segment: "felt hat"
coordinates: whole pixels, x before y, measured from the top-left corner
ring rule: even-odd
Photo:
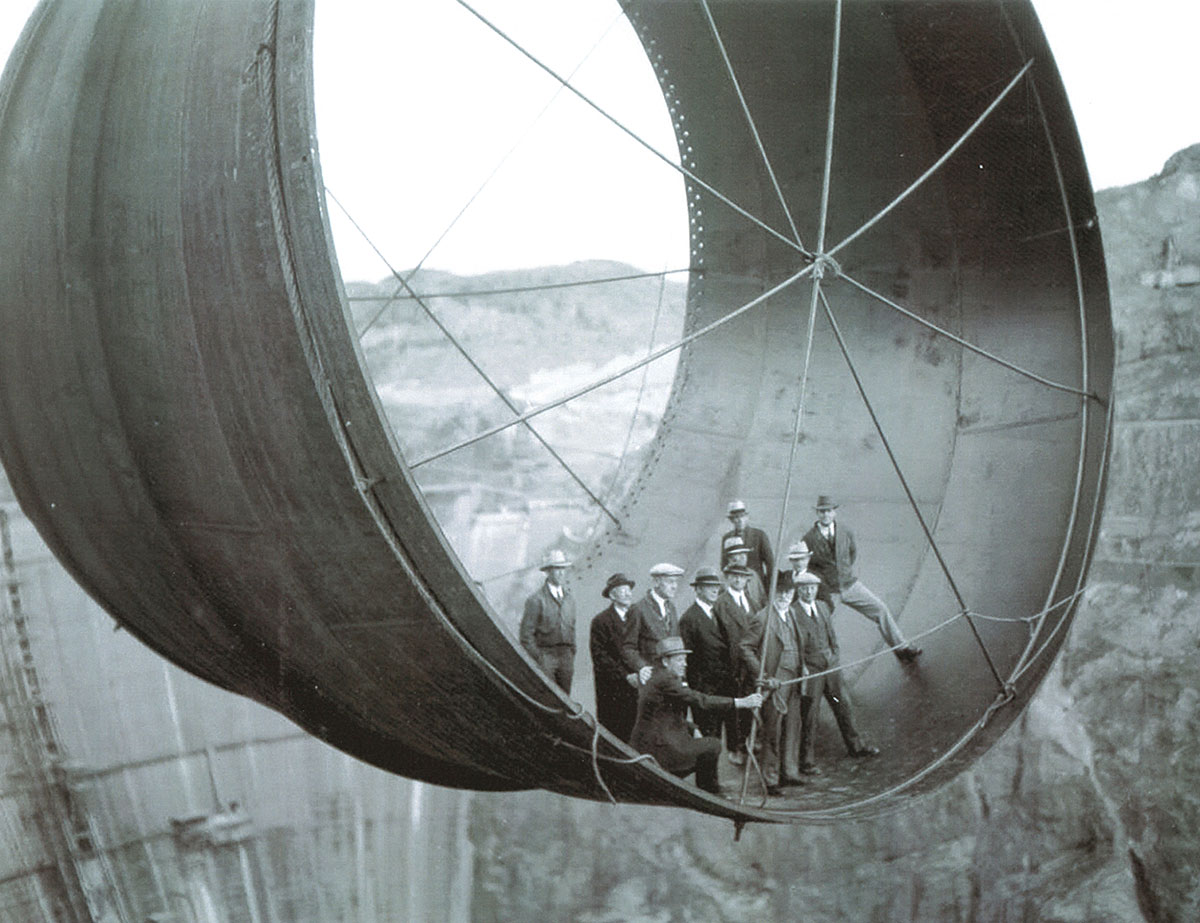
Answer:
[[[675,636],[668,636],[658,641],[656,647],[656,657],[660,658],[664,658],[680,654],[690,654],[691,650],[686,648],[681,637]]]
[[[822,494],[818,496],[815,506],[815,509],[819,511],[822,510],[837,509],[840,505],[832,499],[831,495]]]
[[[553,568],[564,568],[572,566],[572,563],[561,549],[555,548],[548,551],[545,555],[539,569],[544,571]]]
[[[700,585],[717,586],[721,586],[721,577],[715,569],[710,567],[700,567],[697,570],[690,585],[694,587]]]
[[[611,575],[608,579],[601,595],[606,598],[611,598],[609,593],[617,587],[623,585],[628,586],[632,589],[635,585],[635,582],[623,573],[618,572]]]

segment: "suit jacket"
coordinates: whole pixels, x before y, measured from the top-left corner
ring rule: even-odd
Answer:
[[[815,524],[804,536],[804,540],[813,555],[807,568],[820,577],[830,593],[838,593],[855,582],[854,566],[856,561],[856,545],[852,531],[839,523],[834,526],[834,540],[833,545],[821,534],[819,526]]]
[[[686,647],[693,651],[688,657],[686,674],[689,687],[700,692],[723,695],[732,695],[736,688],[728,629],[721,621],[714,607],[712,616],[706,615],[698,603],[694,603],[680,616],[679,631]]]
[[[652,754],[662,767],[669,772],[689,770],[694,766],[695,758],[691,744],[693,726],[686,718],[687,709],[726,710],[734,707],[732,697],[707,695],[691,688],[661,664],[655,666],[650,678],[640,691],[637,720],[631,737],[631,745],[640,752]]]
[[[560,604],[551,594],[546,582],[526,599],[519,634],[521,645],[536,658],[539,649],[565,645],[575,649],[575,626],[576,616],[574,599],[569,590],[563,587],[563,598]]]
[[[771,604],[752,615],[749,629],[742,639],[741,652],[745,670],[753,684],[760,675],[764,678],[777,677],[785,643],[784,632],[797,630],[800,624],[793,611],[789,609],[788,614],[789,622],[785,625]],[[783,687],[771,694],[772,703],[781,712],[787,712],[787,703],[792,693],[792,687]],[[804,662],[804,631],[796,631],[800,661]],[[764,654],[763,645],[764,632],[767,638]]]
[[[804,611],[799,600],[793,603],[792,610],[804,636],[803,662],[806,668],[813,672],[820,672],[835,667],[839,661],[839,648],[831,617],[831,610],[828,603],[818,598],[813,603],[817,615],[815,619]]]
[[[741,640],[748,630],[753,613],[762,606],[756,606],[748,599],[750,606],[749,611],[744,610],[734,599],[728,588],[723,588],[713,608],[714,613],[724,626],[729,640],[729,653],[731,670],[738,683],[738,688],[745,688],[745,668],[741,653]]]
[[[638,697],[637,690],[625,678],[629,672],[622,656],[622,646],[629,616],[628,611],[624,622],[611,605],[591,619],[589,645],[592,659],[596,698],[596,714],[601,723],[622,739],[628,740],[636,718]]]
[[[774,559],[769,539],[764,531],[755,527],[747,526],[741,536],[743,543],[750,549],[747,559],[747,566],[758,575],[764,586],[769,586],[770,575],[774,567]],[[727,562],[727,556],[724,551],[725,545],[725,540],[736,534],[736,530],[731,530],[723,534],[721,545],[722,550],[720,563],[722,571]]]
[[[667,637],[679,635],[678,616],[672,600],[665,600],[666,619],[664,620],[656,603],[649,593],[634,603],[627,614],[626,631],[622,649],[622,656],[628,668],[627,672],[636,672],[643,666],[652,665],[657,662],[656,653],[657,642]]]
[[[624,687],[633,692],[625,678],[629,672],[622,656],[622,650],[629,614],[627,610],[625,620],[621,619],[613,606],[609,606],[594,616],[590,624],[589,645],[598,697],[600,688]]]
[[[788,613],[789,623],[785,625],[772,605],[762,608],[751,617],[748,629],[740,643],[741,656],[747,673],[756,680],[760,674],[765,678],[776,677],[784,648],[784,632],[793,630],[793,626],[799,624],[792,611]],[[798,635],[801,661],[804,656],[803,646],[804,636],[801,631]],[[764,633],[768,632],[769,627],[764,655],[763,648]]]

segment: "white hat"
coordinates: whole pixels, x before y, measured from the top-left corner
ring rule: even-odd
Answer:
[[[671,576],[680,576],[685,573],[684,569],[668,562],[663,562],[655,565],[649,570],[650,577]]]
[[[563,568],[572,566],[572,563],[561,549],[555,548],[548,551],[545,555],[539,569],[544,570],[552,568]]]
[[[733,500],[728,504],[727,511],[727,516],[737,513],[742,513],[746,512],[746,506],[743,500]]]
[[[789,547],[788,554],[788,559],[810,556],[812,553],[805,541],[801,540],[794,543]]]

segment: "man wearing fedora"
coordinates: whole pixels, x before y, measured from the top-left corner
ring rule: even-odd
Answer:
[[[778,794],[780,786],[804,784],[800,776],[799,754],[801,713],[798,679],[803,671],[803,636],[792,608],[793,590],[790,571],[780,571],[776,576],[776,584],[771,603],[752,616],[749,629],[741,641],[741,653],[748,673],[757,678],[768,692],[761,714],[761,767],[769,794]]]
[[[762,605],[762,600],[755,604],[749,594],[749,584],[753,575],[749,568],[739,564],[729,563],[724,568],[726,584],[719,594],[713,608],[717,617],[726,628],[729,637],[730,653],[730,672],[734,678],[736,694],[742,695],[753,691],[756,677],[748,674],[741,656],[740,642],[748,630],[751,617]],[[753,718],[740,710],[734,713],[732,721],[733,733],[730,737],[728,723],[726,743],[730,761],[735,765],[742,766],[746,758],[745,743]]]
[[[656,659],[657,643],[664,638],[678,635],[678,615],[673,601],[683,569],[671,563],[663,562],[653,566],[650,570],[652,585],[646,595],[631,606],[622,651],[622,655],[629,672],[637,673],[639,684],[647,682]]]
[[[827,602],[816,597],[821,579],[811,572],[802,572],[796,580],[796,600],[791,608],[803,637],[803,662],[806,674],[800,700],[801,721],[799,771],[807,775],[819,774],[820,770],[815,763],[815,731],[822,698],[828,701],[850,756],[867,757],[878,754],[878,749],[865,743],[855,726],[851,704],[844,690],[840,672],[825,673],[839,667],[839,653],[837,639],[831,621],[831,608]]]
[[[550,549],[539,568],[546,574],[543,584],[526,599],[519,631],[520,643],[565,693],[570,694],[574,668],[576,611],[574,599],[563,583],[565,572],[571,563],[561,549]]]
[[[729,549],[732,545],[729,539],[735,539],[747,548],[747,559],[744,563],[756,574],[762,587],[766,588],[769,584],[771,574],[774,568],[774,559],[769,539],[764,531],[749,525],[749,516],[744,500],[733,500],[727,506],[727,516],[734,528],[722,535],[722,555],[721,564],[722,570],[729,561]]]
[[[686,678],[690,688],[710,695],[733,696],[737,694],[730,643],[730,629],[715,610],[715,604],[722,591],[721,577],[714,568],[700,567],[691,582],[696,599],[680,617],[679,634],[691,654],[687,662]],[[725,724],[727,745],[734,746],[736,735],[734,719],[737,710],[706,711],[693,709],[693,719],[703,735],[719,739]]]
[[[817,598],[829,601],[829,592],[827,587],[817,574],[810,570],[812,554],[805,541],[801,540],[792,544],[788,550],[788,560],[792,575],[793,585],[797,586],[799,577],[803,574],[812,574],[818,578]]]
[[[610,600],[610,605],[593,618],[590,627],[590,651],[592,659],[598,719],[607,729],[622,740],[628,742],[637,716],[638,693],[636,673],[628,670],[622,656],[622,647],[633,597],[634,581],[622,573],[615,573],[608,578],[601,595]]]
[[[722,570],[735,566],[745,569],[748,575],[745,590],[754,611],[766,605],[766,586],[759,572],[749,564],[750,548],[737,536],[730,535],[723,538],[722,557],[723,563]]]
[[[631,739],[632,746],[640,752],[652,755],[663,769],[681,778],[695,772],[697,787],[713,794],[720,794],[717,767],[721,746],[720,741],[711,737],[695,736],[696,727],[686,720],[687,711],[728,711],[736,708],[751,709],[761,706],[762,696],[757,693],[738,698],[708,695],[690,688],[685,680],[688,650],[679,636],[669,636],[656,643],[655,662],[648,680],[640,689],[637,721]]]
[[[907,642],[886,604],[860,581],[855,574],[857,552],[853,534],[850,529],[836,523],[837,503],[828,495],[820,495],[815,506],[817,520],[804,537],[805,544],[812,553],[809,569],[818,575],[828,590],[831,609],[835,609],[839,601],[859,612],[876,624],[882,637],[902,663],[909,664],[915,662],[922,650]]]

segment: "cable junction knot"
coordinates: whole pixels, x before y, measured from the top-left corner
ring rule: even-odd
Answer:
[[[839,263],[831,256],[825,253],[817,253],[813,255],[812,270],[812,276],[814,280],[819,280],[827,277],[834,278],[840,275],[842,271]]]

